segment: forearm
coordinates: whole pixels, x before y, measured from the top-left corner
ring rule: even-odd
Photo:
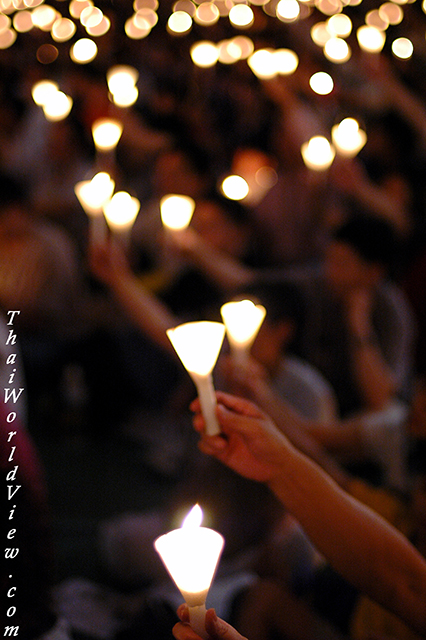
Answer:
[[[178,320],[153,294],[143,287],[133,275],[126,275],[114,281],[111,285],[111,289],[115,297],[131,319],[148,337],[171,353],[175,354],[171,344],[167,337],[166,330],[178,324]]]
[[[271,489],[293,515],[297,518],[312,541],[339,573],[363,592],[402,618],[415,629],[424,633],[426,629],[426,563],[406,539],[376,514],[343,491],[317,466],[297,451],[287,448],[282,455],[282,474],[270,482]]]
[[[216,250],[211,247],[204,242],[200,241],[192,247],[190,254],[192,262],[211,280],[221,288],[226,291],[231,291],[245,286],[253,280],[253,271],[234,258]]]
[[[296,448],[318,464],[341,486],[346,487],[348,482],[347,475],[338,463],[330,457],[326,450],[340,451],[350,449],[350,444],[345,438],[345,430],[339,425],[326,425],[313,420],[308,420],[304,418],[288,403],[278,397],[266,382],[258,384],[252,398],[273,420],[279,428]],[[348,435],[348,440],[351,439],[352,431]]]

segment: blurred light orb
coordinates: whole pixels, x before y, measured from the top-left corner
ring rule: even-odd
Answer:
[[[361,129],[358,122],[355,118],[348,117],[343,119],[340,123],[332,127],[332,137],[333,143],[339,153],[346,157],[354,157],[360,151],[367,141],[366,133]]]
[[[369,26],[371,26],[383,31],[387,29],[389,25],[389,22],[385,14],[381,13],[377,8],[368,12],[365,17],[365,23]]]
[[[97,55],[98,49],[96,43],[92,40],[88,38],[81,38],[75,42],[71,48],[70,52],[70,56],[73,61],[79,64],[85,64],[89,63],[95,59]]]
[[[328,169],[331,165],[335,156],[335,149],[325,137],[319,135],[317,136],[313,136],[309,141],[304,143],[301,148],[301,152],[304,163],[310,170],[321,171]]]
[[[147,8],[142,8],[137,11],[134,15],[134,21],[137,26],[139,21],[143,25],[147,22],[150,26],[152,28],[157,24],[158,20],[158,14],[154,10]]]
[[[51,95],[48,101],[42,105],[44,114],[47,120],[52,121],[59,121],[65,119],[69,114],[72,108],[73,104],[72,98],[61,91],[57,91]]]
[[[311,27],[310,34],[311,38],[316,45],[323,47],[326,43],[332,37],[327,27],[326,22],[319,22]]]
[[[299,59],[296,53],[289,49],[282,48],[275,50],[273,54],[276,73],[280,75],[290,75],[295,72],[297,68],[299,63]]]
[[[237,201],[242,200],[248,195],[249,191],[249,186],[247,182],[243,177],[236,175],[230,175],[225,178],[222,182],[221,187],[221,191],[228,199]]]
[[[404,13],[401,7],[393,2],[386,2],[379,7],[379,13],[382,18],[387,20],[390,25],[396,25],[400,23],[404,17]]]
[[[343,5],[340,0],[315,0],[315,4],[318,10],[322,13],[329,16],[337,14],[341,12]]]
[[[63,42],[67,41],[72,38],[76,31],[76,26],[74,22],[70,19],[61,17],[62,18],[57,19],[52,26],[51,33],[52,38],[57,42]]]
[[[276,15],[278,19],[284,22],[294,22],[299,18],[300,14],[300,6],[297,0],[279,0],[276,9]]]
[[[69,7],[69,11],[71,16],[76,19],[80,19],[80,15],[85,8],[94,6],[92,0],[71,0]]]
[[[5,28],[0,34],[0,49],[6,49],[13,45],[16,40],[17,36],[17,32],[14,29],[10,28]]]
[[[158,0],[134,0],[133,7],[134,11],[136,12],[141,9],[150,9],[154,11],[158,10],[159,4]]]
[[[240,35],[233,38],[232,41],[240,48],[241,52],[240,59],[246,59],[253,53],[254,49],[254,44],[252,40],[246,36]]]
[[[275,77],[277,75],[274,57],[274,51],[271,49],[257,49],[248,59],[248,64],[253,73],[260,79],[266,79]]]
[[[384,33],[380,30],[372,26],[364,25],[359,27],[356,33],[358,42],[361,49],[368,52],[374,53],[378,53],[382,50],[385,43],[386,37]]]
[[[25,33],[31,30],[33,27],[32,15],[30,11],[22,10],[15,14],[13,21],[13,26],[16,31],[20,33]]]
[[[147,20],[143,19],[136,19],[136,14],[127,19],[124,26],[124,30],[126,34],[129,38],[134,40],[141,39],[145,37],[150,34],[151,30],[151,26]]]
[[[220,16],[219,10],[216,5],[212,2],[202,2],[197,8],[193,18],[196,23],[201,25],[208,26],[215,24],[219,20]]]
[[[217,44],[219,54],[217,60],[223,64],[232,64],[236,62],[241,59],[241,54],[242,54],[240,46],[232,40],[223,40]]]
[[[112,118],[99,118],[92,124],[92,135],[97,149],[104,151],[109,151],[115,148],[119,141],[122,133],[123,128],[122,124],[119,120]]]
[[[186,13],[192,17],[194,16],[196,9],[196,5],[190,0],[177,0],[173,6],[172,8],[173,12],[177,12],[181,11]],[[220,10],[218,6],[219,12]]]
[[[218,48],[215,43],[208,41],[200,41],[193,44],[190,50],[191,59],[196,66],[203,68],[208,68],[213,67],[217,63],[219,56],[219,52]]]
[[[393,41],[391,46],[392,52],[394,56],[400,59],[408,59],[412,57],[414,49],[412,41],[408,38],[404,37],[399,37]]]
[[[42,80],[35,83],[32,87],[31,91],[32,97],[34,101],[38,106],[42,106],[47,103],[54,94],[59,90],[59,86],[56,82],[49,80]]]
[[[167,24],[168,30],[172,33],[179,34],[183,34],[187,32],[191,29],[192,25],[192,19],[190,15],[184,11],[176,11],[170,15]]]
[[[104,15],[100,23],[94,27],[87,26],[86,29],[88,35],[95,37],[99,37],[106,34],[109,30],[111,26],[111,22],[109,18]]]
[[[310,77],[309,84],[312,90],[319,95],[326,95],[330,94],[333,90],[334,86],[334,82],[332,77],[328,73],[319,71],[315,73]]]
[[[115,229],[126,228],[133,223],[139,211],[140,205],[139,200],[123,190],[115,193],[109,201],[104,205],[104,213],[108,223]]]
[[[351,50],[349,46],[344,39],[337,37],[331,37],[325,44],[323,49],[325,57],[332,62],[340,64],[346,62],[350,59],[351,55]]]
[[[88,7],[84,8],[80,15],[79,19],[81,23],[84,27],[95,27],[101,23],[103,16],[103,12],[99,8],[92,6]]]
[[[10,28],[12,24],[12,23],[11,19],[7,15],[0,13],[0,34],[5,30]]]
[[[237,28],[246,28],[252,25],[254,21],[254,15],[253,11],[250,6],[243,4],[235,4],[229,12],[229,20],[232,25]]]
[[[32,17],[33,25],[38,28],[44,31],[50,31],[54,23],[60,16],[60,15],[54,8],[49,5],[44,4],[39,6],[32,10]]]
[[[132,94],[139,77],[139,72],[133,67],[129,65],[114,65],[108,69],[106,77],[109,90],[114,98],[114,103],[116,98],[119,99],[120,95],[125,95]]]
[[[326,28],[330,35],[345,38],[349,36],[352,30],[352,22],[350,18],[345,14],[335,14],[327,19],[326,24]]]

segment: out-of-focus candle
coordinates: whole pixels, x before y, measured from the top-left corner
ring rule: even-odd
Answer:
[[[204,638],[208,638],[205,628],[206,598],[215,573],[224,544],[224,538],[217,532],[211,529],[200,526],[202,521],[202,511],[197,503],[193,508],[184,521],[182,527],[165,534],[155,540],[154,545],[170,575],[189,607],[190,623],[195,632]]]
[[[313,136],[309,141],[304,143],[301,148],[302,157],[305,164],[310,170],[321,171],[328,169],[331,165],[335,156],[335,152],[334,148],[326,138],[318,135],[319,136]]]
[[[347,157],[353,157],[360,151],[367,141],[366,133],[361,129],[356,119],[352,118],[344,118],[340,123],[333,126],[331,132],[334,145],[340,154]]]
[[[123,242],[127,244],[130,232],[137,216],[140,206],[139,200],[123,190],[115,193],[109,201],[105,205],[103,209],[105,217],[111,230],[120,237]]]
[[[212,376],[212,372],[215,365],[224,339],[225,327],[221,322],[197,321],[182,324],[166,332],[175,350],[196,386],[201,405],[202,412],[206,423],[206,434],[211,435],[216,435],[221,432],[215,412],[216,400]]]
[[[187,228],[191,220],[195,207],[195,202],[191,197],[177,194],[170,194],[163,197],[160,201],[160,210],[162,222],[165,227],[173,231],[178,231]]]
[[[111,118],[99,118],[92,124],[92,135],[97,150],[105,152],[111,151],[115,149],[120,139],[123,128],[122,124],[119,120]]]
[[[266,313],[266,309],[261,305],[256,304],[246,298],[245,300],[231,301],[224,304],[221,308],[221,314],[225,325],[228,338],[233,356],[238,363],[242,365],[246,362],[250,348],[260,328]]]
[[[107,228],[103,213],[103,206],[110,200],[114,190],[115,184],[108,173],[104,172],[99,172],[90,180],[78,182],[75,186],[75,193],[82,207],[89,218],[91,240],[96,242],[101,241],[105,238]]]

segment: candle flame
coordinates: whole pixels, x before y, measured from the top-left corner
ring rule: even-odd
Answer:
[[[195,528],[200,527],[202,522],[203,514],[201,507],[196,503],[194,506],[184,519],[182,526],[182,528]]]

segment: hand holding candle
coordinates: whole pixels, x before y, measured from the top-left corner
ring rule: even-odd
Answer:
[[[214,530],[200,526],[202,519],[202,509],[196,504],[186,518],[181,528],[172,531],[156,539],[154,545],[168,571],[189,607],[189,620],[194,631],[204,638],[208,637],[205,630],[206,598],[217,567],[224,543],[223,537]]]
[[[211,435],[217,435],[220,430],[215,412],[216,404],[216,399],[213,385],[212,372],[218,357],[224,339],[225,327],[222,323],[205,321],[185,323],[167,331],[167,335],[179,357],[196,385],[206,425],[206,434]]]
[[[225,326],[233,357],[237,364],[244,366],[247,360],[250,348],[260,328],[265,316],[266,312],[265,308],[261,305],[256,305],[250,300],[239,300],[226,303],[221,307],[221,313]]]

